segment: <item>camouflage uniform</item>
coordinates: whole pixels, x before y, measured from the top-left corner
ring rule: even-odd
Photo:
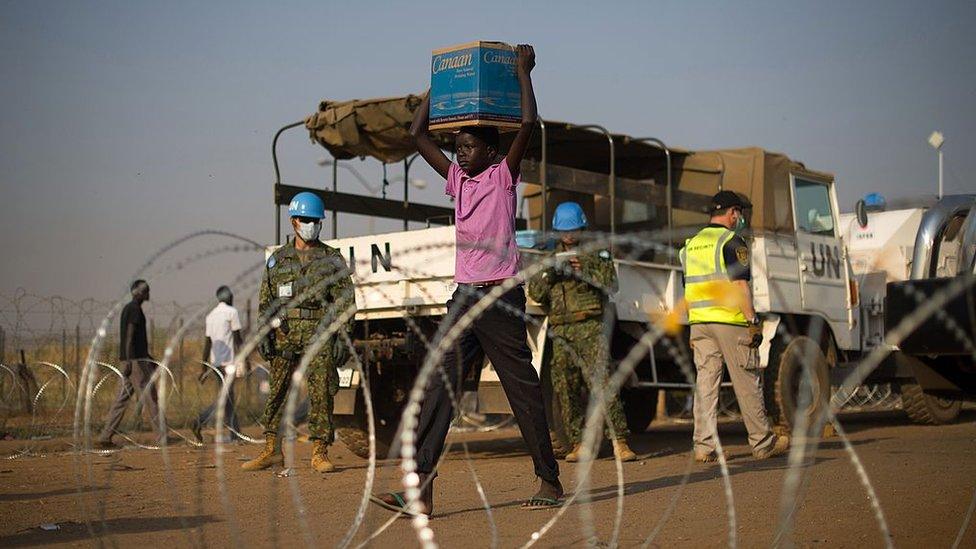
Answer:
[[[570,274],[568,265],[548,269],[539,273],[531,279],[528,288],[529,297],[544,306],[548,306],[549,333],[552,337],[552,350],[550,369],[554,395],[560,404],[564,428],[571,444],[580,444],[585,412],[583,405],[583,391],[592,392],[595,387],[604,387],[608,376],[609,345],[602,321],[608,294],[617,290],[617,279],[612,260],[608,250],[578,255],[581,269],[579,273]],[[614,434],[607,428],[607,438],[619,440],[628,436],[625,416],[617,394],[612,394],[606,400],[606,416],[613,428]]]
[[[260,294],[260,312],[263,319],[273,315],[283,320],[281,326],[273,330],[273,349],[270,364],[270,390],[262,419],[266,435],[277,434],[293,373],[300,363],[305,349],[314,339],[317,332],[323,331],[350,306],[355,307],[353,284],[344,260],[337,250],[322,243],[305,252],[296,250],[293,242],[289,242],[274,252],[268,260]],[[333,398],[338,389],[338,375],[336,368],[344,363],[348,356],[347,346],[338,340],[338,331],[310,363],[306,372],[310,402],[309,423],[310,439],[331,443],[334,439],[333,414]],[[315,285],[308,297],[297,303],[286,305],[294,297],[298,296]],[[353,317],[343,328],[352,333]]]

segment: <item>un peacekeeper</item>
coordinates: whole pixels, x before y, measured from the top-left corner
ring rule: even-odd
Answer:
[[[270,389],[261,423],[265,426],[266,444],[264,450],[259,456],[241,465],[244,470],[255,471],[283,463],[279,432],[284,408],[293,374],[316,333],[326,329],[334,320],[351,306],[355,306],[353,284],[345,262],[337,250],[321,242],[319,236],[324,216],[324,203],[315,193],[305,192],[296,195],[289,205],[289,213],[295,233],[294,239],[275,251],[268,260],[260,294],[260,313],[262,318],[272,318],[273,329],[268,338],[261,343],[260,352],[270,365]],[[324,473],[336,470],[327,455],[328,446],[334,441],[333,412],[333,398],[338,389],[338,368],[348,357],[347,347],[336,333],[311,362],[307,368],[308,391],[311,403],[309,415],[309,429],[313,447],[311,465],[316,472]],[[344,329],[351,331],[353,321],[351,316]],[[291,301],[303,295],[297,303]]]
[[[549,332],[552,337],[552,352],[550,368],[554,396],[560,404],[566,434],[574,448],[564,459],[573,463],[580,458],[585,411],[583,391],[590,393],[603,390],[608,376],[609,342],[602,321],[608,293],[617,290],[617,278],[610,253],[606,250],[570,255],[579,245],[579,232],[588,227],[585,215],[578,202],[563,202],[556,207],[552,223],[553,229],[561,233],[557,251],[569,254],[567,264],[573,273],[565,272],[567,265],[560,265],[540,272],[530,280],[528,291],[530,298],[548,308]],[[606,428],[607,437],[611,439],[615,456],[622,461],[635,461],[637,457],[627,444],[628,431],[622,406],[617,394],[607,395],[605,402],[606,416],[613,428]]]
[[[694,401],[694,459],[705,464],[716,460],[716,414],[724,364],[728,371],[755,459],[765,459],[785,453],[789,446],[789,437],[773,435],[768,422],[762,392],[762,370],[750,364],[749,356],[762,343],[761,322],[754,309],[750,284],[750,252],[746,241],[735,232],[746,226],[743,210],[751,208],[749,201],[731,191],[722,191],[713,196],[710,206],[710,223],[689,240],[678,254],[682,262],[690,331],[690,341],[697,373]]]

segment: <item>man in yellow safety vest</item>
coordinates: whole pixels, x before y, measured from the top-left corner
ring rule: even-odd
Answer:
[[[721,191],[712,198],[710,206],[710,223],[685,243],[679,254],[683,266],[685,291],[690,328],[690,341],[697,372],[694,406],[694,457],[702,463],[716,461],[717,406],[724,364],[728,369],[741,414],[748,432],[748,439],[755,459],[765,459],[785,453],[789,446],[789,437],[773,435],[768,422],[763,399],[762,373],[757,360],[749,359],[762,342],[761,323],[753,307],[751,288],[750,251],[747,242],[735,232],[745,226],[744,210],[752,208],[748,200],[731,191]]]

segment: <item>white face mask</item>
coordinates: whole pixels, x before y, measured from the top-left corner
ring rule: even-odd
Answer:
[[[297,233],[300,238],[306,242],[311,242],[317,240],[321,230],[322,225],[321,222],[314,222],[306,223],[298,222],[298,226]]]

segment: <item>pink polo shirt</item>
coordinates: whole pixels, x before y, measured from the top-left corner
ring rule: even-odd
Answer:
[[[490,166],[480,174],[470,178],[455,162],[450,166],[445,193],[455,199],[456,239],[456,258],[455,281],[459,283],[477,283],[509,278],[517,274],[520,262],[518,249],[515,242],[515,220],[518,178],[514,179],[505,160]]]

